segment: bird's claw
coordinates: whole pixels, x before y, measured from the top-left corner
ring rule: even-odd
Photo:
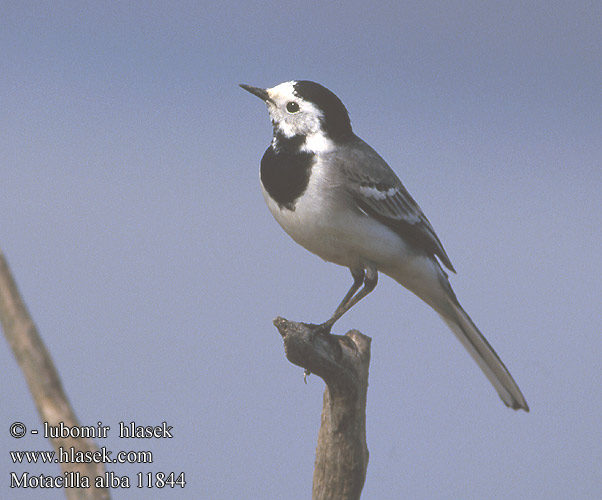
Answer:
[[[311,328],[312,336],[312,340],[319,335],[323,336],[327,336],[331,334],[332,324],[327,321],[321,324],[311,324],[307,325]]]

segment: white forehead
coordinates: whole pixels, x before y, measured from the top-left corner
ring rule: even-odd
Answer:
[[[294,87],[295,81],[288,81],[280,84],[272,88],[266,89],[270,98],[276,102],[280,102],[285,100],[289,100],[295,97],[294,91]]]

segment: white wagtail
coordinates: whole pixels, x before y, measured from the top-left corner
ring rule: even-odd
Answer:
[[[323,86],[310,81],[290,81],[265,89],[244,85],[240,86],[266,102],[273,127],[273,138],[261,161],[260,176],[263,195],[272,214],[287,233],[299,244],[323,259],[350,268],[353,284],[329,320],[319,325],[319,331],[327,333],[341,316],[375,288],[379,270],[391,277],[431,306],[449,326],[491,382],[505,404],[514,409],[529,410],[526,400],[504,364],[459,303],[442,266],[455,273],[453,266],[431,224],[388,164],[366,143],[353,133],[347,110],[339,98]]]

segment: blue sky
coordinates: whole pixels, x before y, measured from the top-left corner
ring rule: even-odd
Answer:
[[[98,444],[113,450],[151,450],[156,462],[111,468],[133,479],[138,471],[186,472],[186,490],[153,492],[153,498],[309,498],[323,387],[318,377],[303,385],[302,371],[285,361],[279,335],[270,322],[276,315],[315,323],[328,318],[351,282],[347,270],[324,262],[294,244],[271,217],[259,192],[258,164],[272,134],[265,106],[237,86],[241,83],[267,87],[292,79],[312,79],[332,89],[349,108],[354,130],[388,161],[429,217],[459,274],[451,280],[461,302],[513,373],[531,407],[530,415],[506,409],[479,370],[436,314],[385,276],[375,291],[337,324],[338,334],[355,327],[373,338],[366,425],[370,459],[363,498],[504,499],[594,498],[602,488],[600,422],[602,407],[600,254],[602,215],[602,8],[598,2],[336,2],[52,2],[3,2],[0,24],[0,107],[2,111],[0,207],[0,243],[83,425],[100,421],[116,429],[120,421],[173,425],[174,440],[124,441],[113,432]],[[12,465],[6,450],[49,449],[49,443],[33,436],[15,442],[6,432],[11,422],[23,421],[31,428],[42,427],[19,369],[5,341],[0,356],[5,376],[1,391],[2,489],[7,495],[8,471],[58,474],[58,468]],[[12,490],[10,499],[63,498],[62,491]],[[113,491],[114,500],[148,498],[149,490]]]

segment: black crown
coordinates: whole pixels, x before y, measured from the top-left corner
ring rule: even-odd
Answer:
[[[353,134],[348,112],[341,100],[332,92],[328,89],[317,83],[311,81],[303,80],[294,82],[294,93],[303,100],[311,102],[323,111],[322,126],[325,132],[332,140],[340,142],[350,138]]]

